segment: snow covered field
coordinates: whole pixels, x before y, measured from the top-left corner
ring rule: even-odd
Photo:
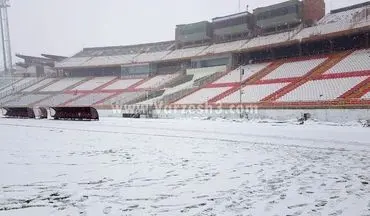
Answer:
[[[289,123],[265,122],[264,123],[202,120],[130,120],[111,118],[105,118],[98,122],[68,122],[45,120],[26,120],[0,119],[0,216],[10,216],[33,215],[38,216],[61,215],[171,215],[285,215],[348,215],[353,216],[370,215],[370,129],[356,126],[337,126],[314,123],[300,126]]]

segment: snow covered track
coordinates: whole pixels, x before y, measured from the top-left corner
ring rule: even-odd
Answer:
[[[0,215],[74,215],[236,215],[370,215],[370,134],[368,128],[331,126],[316,123],[300,126],[289,123],[256,123],[221,121],[183,120],[131,120],[113,119],[103,119],[99,122],[66,122],[42,120],[26,120],[0,119],[1,142],[0,140],[0,170],[2,174],[0,181]]]

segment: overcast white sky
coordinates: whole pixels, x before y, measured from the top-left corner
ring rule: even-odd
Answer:
[[[11,7],[9,11],[10,27],[13,52],[31,55],[38,55],[42,53],[49,53],[70,56],[80,51],[83,47],[121,45],[170,40],[174,40],[174,30],[176,25],[206,20],[210,20],[214,17],[226,15],[238,12],[238,0],[10,0]],[[341,7],[367,1],[365,0],[326,0],[327,11]],[[251,10],[255,8],[280,2],[284,0],[240,0],[242,5],[249,5]]]

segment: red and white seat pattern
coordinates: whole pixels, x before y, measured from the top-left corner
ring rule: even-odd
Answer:
[[[241,102],[244,103],[254,103],[258,102],[280,89],[287,85],[289,83],[276,83],[272,84],[250,85],[245,86],[242,90],[243,91],[238,90],[222,99],[216,102],[219,103],[239,103],[240,101],[240,93],[241,95]]]
[[[244,69],[244,73],[242,76],[242,81],[246,80],[247,79],[256,73],[267,67],[270,63],[262,63],[260,64],[253,64],[240,67],[243,69]],[[215,81],[214,84],[231,83],[240,82],[240,77],[241,73],[240,69],[241,68],[237,68],[219,79],[220,80]]]
[[[274,79],[301,77],[303,76],[324,62],[327,58],[320,58],[318,59],[313,59],[301,61],[295,61],[282,64],[282,65],[263,78],[264,80],[273,79]]]
[[[143,80],[141,79],[120,79],[108,86],[103,89],[104,90],[121,90],[126,89],[135,84]]]
[[[86,79],[85,77],[80,77],[78,78],[66,78],[59,80],[59,81],[52,84],[40,90],[40,92],[55,92],[62,91]]]
[[[290,92],[277,100],[281,102],[288,102],[311,101],[330,101],[334,100],[338,98],[351,89],[369,77],[365,76],[360,76],[362,77],[357,77],[341,78],[331,79],[313,80],[306,83]]]
[[[36,105],[44,107],[48,107],[57,106],[61,105],[82,95],[83,94],[65,94],[61,93],[63,94],[58,94],[44,100],[43,100],[36,104]]]
[[[66,104],[68,106],[90,106],[109,97],[113,95],[113,93],[90,93],[92,94],[88,94],[82,97],[77,99],[77,100],[72,101]]]
[[[71,90],[75,90],[84,91],[93,90],[115,79],[117,77],[96,77],[92,79],[87,81],[76,87]]]
[[[118,104],[119,105],[124,105],[131,102],[132,101],[136,99],[145,95],[147,93],[145,92],[124,92],[109,99],[99,104],[97,104],[97,106],[106,105]]]
[[[326,74],[344,73],[353,72],[366,71],[370,71],[370,49],[366,49],[362,50],[359,50],[354,52],[345,58],[337,64],[324,73]]]
[[[233,87],[221,87],[219,88],[204,88],[197,91],[175,102],[174,104],[202,104],[206,103],[210,100],[224,92],[232,88]]]
[[[180,74],[167,74],[165,75],[158,75],[150,79],[137,87],[135,88],[140,89],[150,89],[157,88],[167,83],[173,79]]]

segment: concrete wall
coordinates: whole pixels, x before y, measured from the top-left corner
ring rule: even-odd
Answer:
[[[299,109],[295,110],[291,109],[283,109],[279,110],[277,109],[271,110],[243,110],[242,114],[247,114],[249,119],[265,119],[288,120],[297,119],[301,117],[303,113],[310,113],[313,119],[321,121],[337,122],[339,123],[343,122],[347,122],[370,119],[370,109]],[[213,117],[228,118],[233,119],[240,118],[240,112],[238,109],[232,110],[219,109],[209,110],[197,110],[154,110],[154,116],[158,118],[180,118],[209,117]],[[120,117],[123,115],[118,112],[113,110],[98,110],[100,117]]]

